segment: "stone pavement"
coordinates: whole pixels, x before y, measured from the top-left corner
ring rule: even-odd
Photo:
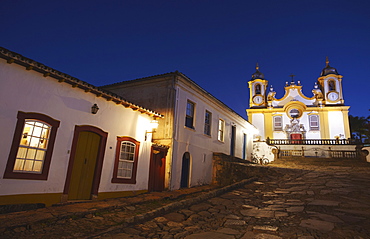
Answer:
[[[257,181],[219,196],[181,210],[163,215],[147,222],[130,227],[123,227],[117,231],[100,235],[93,238],[163,238],[167,239],[178,238],[194,239],[207,238],[217,239],[250,238],[262,239],[295,238],[303,239],[326,238],[370,238],[370,167],[357,167],[333,166],[327,167],[301,166],[306,170],[283,170],[284,174],[277,178],[267,176]]]
[[[149,203],[129,204],[111,206],[110,210],[99,210],[98,203],[87,210],[80,210],[78,216],[59,217],[55,211],[54,217],[61,218],[57,220],[44,220],[39,223],[29,223],[19,227],[14,226],[11,222],[14,214],[0,215],[1,224],[0,228],[1,238],[121,238],[159,238],[170,239],[185,238],[189,239],[208,238],[216,239],[221,238],[266,238],[270,239],[289,238],[311,239],[316,238],[370,238],[370,178],[369,165],[349,167],[345,165],[331,166],[273,164],[267,167],[276,170],[279,174],[264,175],[256,181],[250,180],[234,185],[234,189],[230,188],[224,189],[207,188],[203,189],[188,189],[196,191],[182,196],[164,197],[158,196],[157,200]],[[32,213],[38,217],[43,214],[38,209],[33,212],[21,212],[17,219],[32,217]],[[70,210],[77,208],[79,204],[70,205]],[[185,200],[173,202],[176,198]],[[293,169],[287,169],[282,167],[289,167]]]

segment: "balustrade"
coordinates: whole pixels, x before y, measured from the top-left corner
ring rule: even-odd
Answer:
[[[269,139],[269,137],[266,141],[267,144],[272,145],[322,145],[353,145],[358,144],[358,141],[351,139]]]

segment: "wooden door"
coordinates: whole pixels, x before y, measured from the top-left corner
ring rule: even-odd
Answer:
[[[163,191],[165,186],[165,170],[167,149],[165,148],[161,148],[153,147],[152,149],[152,153],[151,157],[149,174],[148,191]]]
[[[91,199],[92,189],[93,182],[95,173],[96,165],[98,155],[100,140],[101,142],[101,136],[92,132],[84,131],[79,133],[74,161],[73,166],[68,195],[68,199],[73,200],[86,200]]]

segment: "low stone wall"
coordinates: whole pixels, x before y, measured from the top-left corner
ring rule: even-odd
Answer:
[[[212,183],[221,186],[230,185],[236,182],[238,182],[248,178],[258,177],[262,177],[265,175],[269,175],[282,174],[271,168],[260,165],[254,164],[249,161],[238,158],[220,153],[213,153],[213,176]]]

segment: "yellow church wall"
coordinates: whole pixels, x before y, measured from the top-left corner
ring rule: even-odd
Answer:
[[[320,138],[323,139],[328,139],[330,138],[329,127],[327,127],[328,123],[328,112],[324,110],[319,110],[320,129]]]
[[[265,127],[265,139],[268,138],[273,138],[273,124],[272,113],[270,112],[266,112],[268,113],[264,113]]]
[[[351,138],[351,136],[349,122],[348,110],[343,110],[342,112],[343,116],[344,126],[345,131],[344,134],[345,132],[345,137],[346,139]]]

